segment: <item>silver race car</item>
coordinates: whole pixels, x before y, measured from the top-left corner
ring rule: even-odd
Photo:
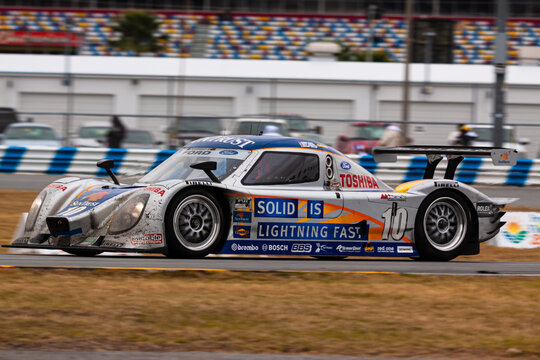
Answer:
[[[34,200],[19,236],[7,247],[24,248],[59,249],[78,255],[94,255],[106,251],[160,253],[179,258],[201,258],[209,254],[311,255],[316,257],[377,256],[401,256],[427,260],[450,260],[460,255],[479,253],[479,243],[494,237],[501,227],[502,207],[514,199],[491,198],[463,183],[453,180],[455,171],[463,156],[491,156],[496,165],[513,165],[516,160],[516,150],[497,148],[410,147],[376,148],[374,154],[375,161],[395,161],[397,154],[425,154],[428,160],[423,179],[404,183],[393,189],[361,166],[334,149],[314,141],[282,137],[248,136],[215,136],[197,140],[180,150],[132,185],[120,185],[112,170],[113,160],[102,160],[97,164],[109,173],[113,181],[98,179],[63,178],[47,186]],[[436,166],[445,155],[448,161],[444,178],[433,179]]]

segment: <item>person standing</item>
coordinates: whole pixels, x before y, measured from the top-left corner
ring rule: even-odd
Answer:
[[[119,117],[115,115],[111,120],[111,127],[107,135],[107,143],[109,148],[121,148],[121,145],[126,133],[126,130]]]
[[[405,138],[404,137],[399,126],[394,124],[390,124],[392,125],[387,126],[384,132],[381,137],[377,143],[377,146],[402,146],[406,144]]]

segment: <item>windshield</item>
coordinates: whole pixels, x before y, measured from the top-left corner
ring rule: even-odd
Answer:
[[[356,136],[354,137],[367,140],[377,140],[381,138],[385,130],[385,126],[375,125],[367,125],[365,126],[356,126]]]
[[[237,134],[242,135],[259,135],[260,132],[264,130],[267,125],[272,125],[278,127],[278,133],[284,136],[289,136],[288,128],[287,130],[283,123],[269,121],[269,122],[254,120],[256,121],[241,121],[238,125]]]
[[[493,142],[493,128],[486,127],[488,128],[472,128],[472,132],[473,130],[478,136],[475,140],[475,141],[484,142]],[[505,130],[504,128],[503,142],[517,142],[513,133],[512,129],[506,128]]]
[[[206,148],[185,148],[180,150],[142,178],[139,182],[148,184],[161,182],[174,179],[212,181],[202,170],[190,168],[191,165],[203,162],[214,161],[217,163],[217,169],[212,171],[217,178],[221,181],[233,173],[248,156],[251,152],[247,150],[241,150]]]
[[[99,139],[104,138],[107,134],[110,128],[105,126],[96,126],[94,127],[81,127],[79,130],[79,136],[80,138],[89,139]]]
[[[126,137],[127,138],[123,141],[126,143],[139,144],[144,144],[153,145],[153,141],[152,136],[149,132],[140,130],[128,130]]]
[[[213,118],[208,118],[198,117],[196,118],[185,117],[177,119],[177,131],[181,133],[184,132],[202,132],[215,134],[219,134],[222,130],[221,128],[219,119]]]
[[[41,140],[57,140],[56,136],[54,132],[51,128],[30,126],[19,127],[13,127],[8,129],[5,135],[7,139],[11,139],[15,140],[18,139]]]

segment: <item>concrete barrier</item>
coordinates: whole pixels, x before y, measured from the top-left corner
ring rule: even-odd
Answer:
[[[115,172],[120,175],[129,176],[145,174],[173,154],[175,150],[133,149],[84,148],[63,147],[57,148],[31,146],[27,147],[5,146],[0,146],[0,173],[35,173],[64,175],[71,174],[106,176],[106,172],[96,167],[96,161],[106,158],[115,160]],[[469,184],[502,184],[519,186],[540,185],[540,160],[524,159],[518,159],[517,165],[510,167],[493,166],[491,159],[477,158],[465,158],[456,171],[456,180]],[[426,158],[422,156],[414,157],[409,156],[400,157],[396,163],[376,163],[371,156],[361,156],[351,155],[350,158],[364,167],[385,182],[398,183],[414,180],[421,179],[427,162]],[[435,177],[442,177],[446,164],[444,159],[438,168],[443,169],[436,172]]]

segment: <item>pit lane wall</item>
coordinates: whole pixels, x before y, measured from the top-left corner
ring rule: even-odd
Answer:
[[[56,148],[33,146],[24,147],[12,146],[0,146],[0,173],[37,173],[41,174],[106,176],[105,170],[96,167],[96,162],[101,159],[113,159],[115,163],[114,171],[120,175],[127,176],[142,175],[158,165],[174,153],[175,150],[135,149],[80,148],[68,147]],[[455,179],[468,184],[502,184],[518,186],[540,185],[540,160],[524,159],[519,159],[516,165],[511,167],[493,166],[491,159],[479,158],[465,158],[458,168]],[[371,156],[349,155],[351,159],[361,165],[384,181],[395,184],[422,178],[427,161],[426,157],[400,157],[396,163],[376,163]],[[444,159],[439,165],[435,177],[443,177],[446,164]]]

